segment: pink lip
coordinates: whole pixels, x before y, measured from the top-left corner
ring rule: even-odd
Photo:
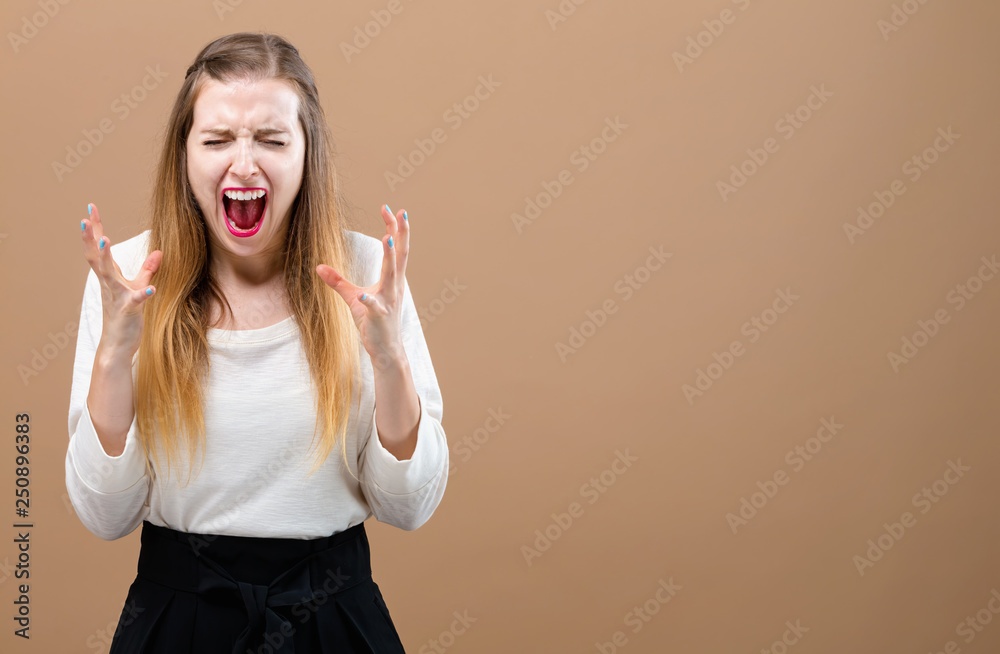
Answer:
[[[232,234],[237,237],[249,237],[255,235],[259,230],[265,220],[268,207],[269,192],[265,189],[260,187],[225,187],[220,198],[222,205],[222,212],[224,223]],[[244,232],[235,232],[230,224],[225,212],[224,193],[229,190],[246,192],[249,191],[260,190],[265,192],[264,199],[265,204],[260,219],[252,230]]]

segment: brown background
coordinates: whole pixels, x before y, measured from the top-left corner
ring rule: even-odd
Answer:
[[[962,308],[947,298],[1000,251],[996,211],[999,7],[987,1],[896,3],[914,13],[886,38],[878,25],[894,13],[893,2],[585,2],[553,29],[545,16],[558,2],[408,2],[350,62],[340,49],[388,3],[282,3],[244,0],[223,13],[213,2],[68,2],[35,33],[23,23],[42,10],[37,2],[18,0],[2,5],[3,31],[35,34],[4,53],[4,212],[0,219],[3,314],[3,443],[0,453],[0,514],[13,520],[14,414],[32,415],[31,641],[12,637],[14,529],[0,524],[1,650],[16,652],[97,652],[116,621],[135,568],[140,531],[110,543],[89,534],[65,502],[66,422],[74,344],[34,357],[76,324],[86,271],[77,227],[89,201],[99,205],[113,243],[144,230],[153,165],[173,97],[199,48],[225,32],[269,30],[291,39],[314,70],[340,153],[337,163],[358,231],[381,237],[381,203],[411,215],[412,249],[407,274],[418,307],[434,312],[424,328],[444,396],[444,421],[455,465],[444,500],[429,523],[412,533],[369,521],[376,575],[408,651],[425,653],[462,611],[477,622],[442,639],[450,652],[757,652],[782,638],[789,622],[809,629],[788,652],[880,652],[997,651],[1000,635],[990,591],[1000,588],[996,369],[1000,281],[986,280]],[[383,177],[437,127],[448,138],[393,191]],[[852,243],[843,228],[895,180],[907,190]],[[511,218],[565,169],[574,180],[519,234]],[[723,198],[716,185],[772,137],[778,147],[738,191]],[[106,117],[115,129],[60,180],[51,167]],[[916,521],[863,575],[854,560],[908,510]],[[787,481],[735,535],[726,518],[781,470]],[[784,457],[831,417],[844,427],[798,470]],[[948,321],[897,371],[887,358],[941,309]],[[570,157],[617,117],[628,127],[582,172]],[[691,403],[682,391],[736,340],[745,350]],[[770,308],[781,288],[800,297],[754,343],[741,325]],[[679,68],[673,57],[727,8],[732,19],[696,59]],[[615,310],[565,362],[555,348],[608,302]],[[456,130],[443,114],[475,92],[480,75],[500,83]],[[645,264],[651,246],[672,254],[627,300],[615,284]],[[915,181],[902,166],[950,128],[959,135]],[[789,139],[776,123],[823,86],[831,94]],[[112,105],[141,82],[148,66],[167,74],[125,118]],[[969,469],[933,505],[912,502],[958,460]],[[596,497],[580,489],[612,465],[618,449],[637,460]],[[490,409],[510,415],[469,457],[461,442],[487,426]],[[559,538],[529,565],[522,551],[547,529]],[[649,601],[658,611],[636,632],[628,613]],[[978,612],[985,625],[968,643],[956,625]],[[550,524],[574,502],[582,510],[565,531]],[[653,598],[660,582],[681,586],[662,607]],[[455,280],[466,288],[455,298],[444,291]]]

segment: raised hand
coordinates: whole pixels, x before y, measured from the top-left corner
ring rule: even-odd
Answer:
[[[405,357],[401,335],[401,318],[404,293],[405,271],[409,248],[409,234],[408,219],[405,211],[401,212],[403,220],[398,220],[398,214],[393,214],[387,205],[383,205],[382,214],[386,224],[387,235],[383,237],[383,260],[380,280],[374,286],[362,287],[356,286],[327,264],[319,264],[316,270],[325,283],[335,290],[348,304],[366,350],[373,359],[381,360],[385,357]]]
[[[138,350],[142,328],[142,308],[147,298],[154,294],[156,289],[148,284],[159,266],[162,258],[162,252],[157,250],[149,254],[134,281],[125,279],[118,265],[111,256],[109,239],[105,236],[102,222],[96,205],[88,204],[89,219],[81,220],[81,227],[84,255],[100,282],[103,310],[103,326],[100,346],[131,357]]]

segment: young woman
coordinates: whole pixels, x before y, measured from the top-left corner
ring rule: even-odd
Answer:
[[[70,405],[66,484],[76,512],[89,531],[106,540],[121,538],[142,524],[137,575],[127,594],[111,653],[402,652],[403,648],[371,570],[364,522],[369,516],[410,531],[428,521],[444,495],[449,461],[440,390],[405,275],[410,239],[408,214],[383,207],[386,235],[380,240],[346,229],[332,161],[333,146],[311,72],[292,45],[275,35],[242,33],[222,37],[205,47],[188,70],[173,107],[151,197],[151,230],[111,246],[95,204],[81,223],[83,249],[90,266],[82,305]]]

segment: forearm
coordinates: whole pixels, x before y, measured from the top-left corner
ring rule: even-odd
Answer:
[[[87,403],[93,424],[103,448],[109,456],[118,457],[124,451],[127,434],[134,418],[134,398],[131,355],[116,348],[108,346],[101,342],[96,352]]]
[[[377,432],[382,446],[398,460],[402,461],[410,458],[415,450],[417,441],[417,432],[421,409],[419,399],[414,385],[408,360],[400,347],[400,354],[396,356],[381,358],[374,367],[374,380]]]

